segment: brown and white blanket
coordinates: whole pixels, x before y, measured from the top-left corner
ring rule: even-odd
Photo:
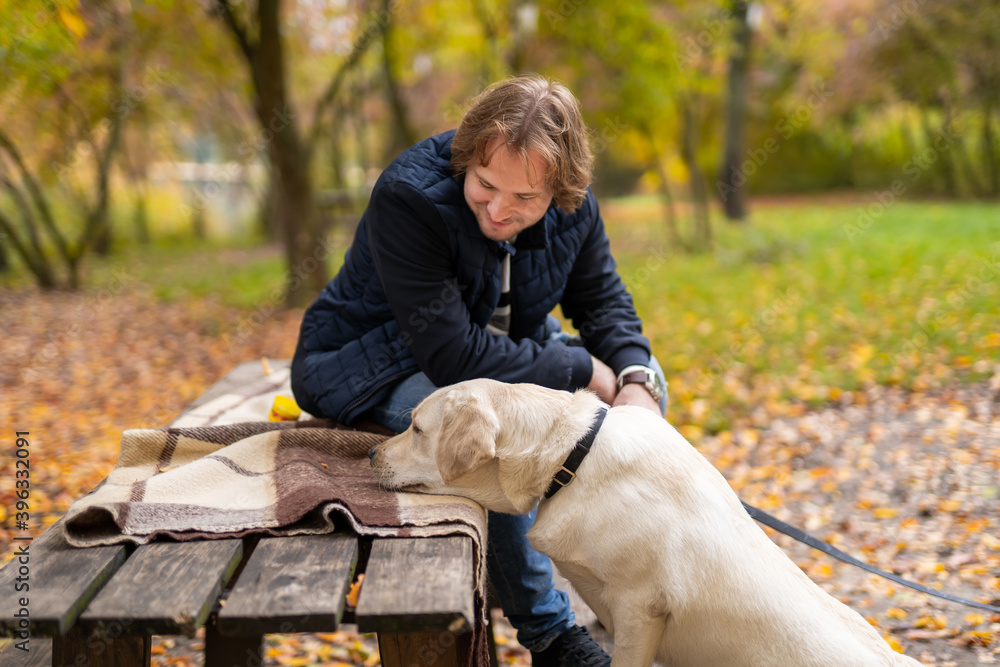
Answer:
[[[289,393],[286,370],[274,377],[216,398],[174,423],[188,426],[124,431],[118,462],[104,482],[88,495],[74,503],[61,523],[68,543],[79,547],[127,542],[144,543],[157,538],[188,540],[237,537],[252,533],[283,535],[328,533],[348,526],[360,535],[414,537],[462,534],[471,537],[475,546],[479,612],[475,645],[485,647],[485,571],[486,513],[477,503],[458,497],[386,492],[379,487],[368,465],[368,448],[385,439],[386,435],[345,429],[323,419],[292,422],[234,421],[251,416],[263,421],[275,394]],[[486,654],[477,649],[476,663]]]

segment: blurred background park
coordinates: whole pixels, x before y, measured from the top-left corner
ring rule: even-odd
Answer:
[[[920,483],[919,465],[949,466],[949,449],[960,445],[977,474],[940,496],[944,535],[985,564],[974,573],[946,580],[973,595],[1000,589],[1000,548],[998,520],[1000,333],[1000,4],[973,0],[683,0],[652,2],[586,0],[0,0],[0,307],[3,313],[0,427],[38,433],[33,486],[40,531],[108,473],[123,429],[162,426],[239,361],[291,357],[302,312],[340,265],[374,181],[393,157],[415,141],[456,126],[469,99],[491,82],[517,72],[539,72],[565,82],[580,98],[597,159],[594,185],[619,265],[670,384],[669,420],[714,461],[749,502],[799,508],[789,517],[860,542],[844,544],[873,557],[892,530],[914,529],[907,542],[919,542],[926,530],[905,522],[930,510],[925,498],[910,498],[894,515],[875,481],[838,496],[858,464],[854,454],[820,465],[804,420],[829,418],[859,457],[878,442],[861,411],[890,401],[904,422],[945,429],[944,439],[892,461],[895,478]],[[983,638],[928,653],[927,664],[961,664],[948,651],[995,660],[1000,619],[964,622],[960,613],[940,627],[942,641],[981,631]],[[820,509],[820,492],[875,521],[864,530]],[[0,543],[10,550],[13,474],[3,474]],[[280,664],[377,661],[377,656],[326,652],[328,660],[287,653]],[[919,615],[893,607],[872,620],[912,630]],[[802,552],[798,561],[815,578],[833,577]],[[922,568],[943,561],[932,546]]]

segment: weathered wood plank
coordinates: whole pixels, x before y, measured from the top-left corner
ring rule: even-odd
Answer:
[[[113,634],[193,634],[206,620],[226,582],[231,578],[243,554],[242,540],[237,539],[173,543],[153,543],[140,546],[112,580],[96,597],[79,619],[78,625],[88,630],[104,630]]]
[[[217,623],[219,632],[224,635],[252,635],[269,633],[320,632],[335,630],[343,614],[348,590],[358,558],[358,539],[356,535],[330,534],[261,539],[219,613]]]
[[[472,540],[464,535],[434,538],[377,539],[373,544],[356,613],[357,623],[362,632],[439,632],[445,630],[458,633],[471,629],[474,621],[474,592]]]
[[[89,548],[75,548],[66,542],[58,523],[31,542],[27,542],[27,557],[16,556],[0,572],[0,589],[6,593],[0,597],[0,635],[15,636],[19,629],[20,598],[27,597],[32,633],[38,635],[57,635],[67,631],[91,599],[96,595],[125,560],[127,547],[121,545]],[[29,587],[27,591],[18,591],[15,586],[23,587],[26,583]],[[21,569],[22,565],[27,568],[27,574]]]
[[[52,663],[52,640],[46,637],[40,637],[32,636],[26,646],[27,650],[21,650],[15,647],[14,643],[22,640],[6,639],[0,641],[0,665],[7,667],[50,667]]]
[[[469,667],[468,658],[471,654],[472,633],[468,632],[458,635],[446,631],[430,633],[379,633],[378,637],[381,663],[383,667]]]
[[[123,636],[101,632],[91,634],[74,627],[65,635],[52,639],[52,667],[78,667],[82,665],[89,667],[138,667],[151,664],[151,636]]]

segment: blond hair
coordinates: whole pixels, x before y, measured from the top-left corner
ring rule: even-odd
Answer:
[[[528,167],[528,151],[536,152],[546,165],[545,183],[558,207],[568,213],[574,212],[582,203],[591,180],[594,157],[588,143],[588,131],[581,117],[578,101],[564,85],[541,76],[533,74],[514,77],[494,83],[473,100],[453,138],[451,164],[457,174],[464,174],[475,162],[487,167],[497,149],[487,156],[487,148],[498,136],[501,140],[497,147],[504,146],[514,155],[519,155]]]

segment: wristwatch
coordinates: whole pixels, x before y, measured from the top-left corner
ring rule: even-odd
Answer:
[[[620,390],[625,384],[636,383],[643,384],[654,400],[658,403],[661,401],[666,389],[666,381],[650,367],[641,365],[630,365],[623,369],[617,377],[617,386]]]

